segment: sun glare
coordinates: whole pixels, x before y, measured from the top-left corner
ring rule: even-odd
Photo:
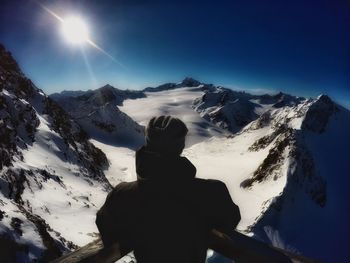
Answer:
[[[56,13],[47,7],[37,2],[38,5],[55,18],[60,22],[61,26],[61,30],[62,34],[67,41],[72,44],[77,45],[85,44],[86,43],[102,53],[107,56],[122,67],[124,68],[126,67],[122,64],[97,44],[90,38],[88,25],[78,16],[71,16],[64,19]]]
[[[62,20],[62,31],[63,35],[67,41],[73,44],[81,44],[88,41],[89,39],[89,33],[88,28],[86,24],[81,18],[72,16]]]

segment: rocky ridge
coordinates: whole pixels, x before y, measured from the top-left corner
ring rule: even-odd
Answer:
[[[54,154],[59,155],[62,161],[71,163],[79,172],[78,176],[82,182],[91,186],[98,185],[107,191],[111,186],[104,176],[103,169],[109,165],[104,153],[89,142],[87,135],[76,122],[71,119],[62,108],[39,89],[24,75],[10,53],[0,46],[0,216],[0,248],[3,262],[12,262],[19,260],[41,261],[46,262],[61,255],[65,251],[73,249],[78,246],[63,236],[51,225],[47,221],[43,215],[50,214],[49,208],[45,206],[38,206],[34,196],[49,186],[60,192],[65,193],[68,197],[73,196],[74,186],[66,181],[66,175],[48,167],[43,163],[37,167],[30,165],[26,162],[29,157],[36,158],[27,152],[39,144],[47,148],[54,147]]]

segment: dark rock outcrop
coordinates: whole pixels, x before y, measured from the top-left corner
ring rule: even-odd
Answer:
[[[317,99],[309,108],[305,116],[305,118],[302,125],[302,129],[304,129],[309,130],[313,132],[320,133],[324,132],[326,128],[329,121],[329,118],[335,113],[339,111],[339,109],[335,103],[326,95],[320,95]]]

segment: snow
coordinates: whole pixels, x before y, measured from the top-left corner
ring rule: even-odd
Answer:
[[[241,182],[250,177],[268,154],[269,148],[256,152],[249,152],[247,149],[258,139],[270,132],[270,128],[268,127],[254,131],[246,132],[229,139],[225,137],[226,132],[203,119],[199,114],[195,112],[191,106],[194,99],[203,96],[203,91],[196,91],[192,88],[185,87],[161,92],[148,93],[146,98],[131,100],[126,100],[120,109],[126,113],[141,124],[146,125],[148,120],[153,116],[162,115],[170,115],[178,117],[184,121],[189,129],[189,135],[186,143],[187,147],[184,152],[183,155],[189,158],[197,168],[197,178],[217,179],[225,182],[235,203],[240,207],[242,219],[238,227],[239,230],[246,231],[248,227],[254,223],[257,217],[261,216],[263,210],[267,208],[268,201],[281,193],[286,183],[286,167],[284,167],[283,175],[274,181],[256,186],[253,190],[247,190],[240,187]],[[118,156],[118,150],[114,148],[114,153],[109,155]],[[203,128],[206,124],[208,128]]]
[[[257,168],[267,155],[269,148],[263,150],[258,152],[251,152],[247,151],[248,147],[261,137],[267,133],[268,127],[258,131],[240,135],[230,139],[224,138],[212,138],[189,147],[184,151],[183,155],[190,159],[197,168],[197,177],[208,179],[216,179],[225,182],[235,203],[239,205],[241,212],[242,219],[237,229],[244,231],[255,222],[256,218],[261,215],[262,209],[267,207],[266,202],[275,196],[280,194],[286,182],[286,173],[278,179],[278,180],[258,185],[252,190],[247,190],[240,187],[240,183],[249,177]],[[95,140],[90,140],[94,145],[104,151],[111,165],[105,172],[106,176],[113,186],[122,181],[131,181],[136,179],[134,159],[135,152],[127,148],[116,147],[101,143]]]
[[[104,171],[106,177],[110,183],[114,186],[121,182],[127,182],[131,181],[136,180],[135,157],[135,151],[128,148],[120,147],[107,144],[91,139],[90,141],[98,148],[102,150],[106,155],[110,165],[107,170]]]
[[[242,219],[238,226],[238,230],[250,235],[249,229],[269,206],[272,199],[281,194],[286,184],[287,178],[288,163],[285,163],[281,170],[281,174],[278,179],[259,184],[250,189],[240,187],[241,182],[249,178],[262,162],[268,154],[270,147],[256,152],[247,150],[255,141],[264,136],[271,133],[271,128],[268,126],[262,129],[247,131],[236,135],[232,138],[225,137],[228,133],[203,119],[192,107],[193,100],[203,95],[203,92],[192,88],[177,88],[179,89],[148,93],[146,98],[124,101],[124,105],[120,109],[125,112],[140,124],[145,125],[152,116],[163,115],[170,115],[181,118],[189,128],[189,134],[183,154],[197,167],[197,178],[216,179],[225,182],[235,203],[239,206]],[[126,148],[116,147],[99,142],[91,139],[95,146],[101,149],[105,152],[110,163],[110,167],[105,173],[109,181],[114,185],[123,180],[128,181],[136,179],[134,163],[134,152]],[[277,240],[282,244],[281,238],[271,230]],[[262,113],[270,108],[266,106]]]
[[[233,200],[240,208],[242,219],[238,226],[238,230],[248,235],[254,234],[273,245],[293,251],[298,251],[307,256],[324,259],[328,262],[343,262],[344,251],[350,235],[349,230],[346,226],[349,218],[345,214],[350,208],[348,201],[350,198],[348,188],[349,183],[348,170],[350,142],[348,136],[350,129],[350,115],[348,111],[342,109],[331,118],[325,133],[316,133],[302,129],[305,115],[311,104],[316,102],[311,100],[304,100],[297,104],[276,109],[270,105],[263,105],[259,110],[259,115],[270,110],[271,116],[265,127],[253,128],[250,123],[238,133],[228,138],[224,136],[224,132],[202,136],[200,123],[206,123],[191,107],[192,101],[197,97],[202,96],[202,91],[186,88],[147,94],[147,98],[126,101],[121,109],[144,126],[152,116],[167,114],[179,117],[189,126],[189,141],[183,155],[189,158],[197,168],[197,177],[222,180],[227,185]],[[313,188],[306,188],[309,180],[304,174],[299,183],[291,176],[296,173],[293,159],[289,154],[291,150],[289,145],[282,153],[283,163],[277,171],[278,175],[275,179],[271,176],[262,182],[256,183],[250,188],[244,188],[240,186],[241,182],[251,177],[267,156],[271,147],[275,144],[276,138],[266,147],[257,151],[249,151],[248,148],[259,139],[272,133],[280,124],[285,124],[290,128],[300,133],[300,141],[310,152],[316,166],[316,175],[326,180],[327,186],[327,201],[326,206],[322,207],[310,198]],[[281,209],[270,216],[274,209],[272,205],[280,197],[284,197]],[[110,148],[109,156],[116,156],[118,150]],[[262,232],[253,233],[256,222],[258,227],[262,227]]]
[[[41,239],[37,234],[35,225],[31,222],[27,220],[23,214],[19,211],[17,205],[13,201],[9,200],[0,192],[0,198],[1,210],[6,212],[5,213],[4,217],[1,221],[0,228],[0,233],[6,232],[10,235],[15,237],[15,240],[19,243],[24,244],[28,244],[30,249],[31,254],[30,257],[35,258],[39,257],[43,249],[45,249]],[[19,235],[12,230],[11,223],[11,218],[17,218],[23,221],[22,225],[21,223],[22,236]]]
[[[349,138],[350,126],[350,111],[341,110],[331,118],[324,133],[318,134],[311,132],[306,132],[304,140],[313,157],[318,174],[327,181],[327,198],[325,206],[321,207],[317,205],[299,188],[294,186],[292,195],[287,196],[281,212],[276,216],[275,220],[270,222],[273,227],[283,237],[285,244],[292,244],[304,255],[322,259],[326,262],[348,262],[345,258],[347,246],[349,242],[350,232],[348,225],[349,219],[350,201],[349,182],[350,184],[349,172],[350,154],[349,156],[350,142]]]
[[[223,137],[228,134],[225,130],[221,129],[209,122],[204,120],[193,110],[192,105],[193,100],[205,94],[200,89],[196,89],[192,87],[184,87],[171,90],[156,92],[146,92],[147,97],[133,100],[126,100],[120,108],[120,110],[124,112],[140,124],[146,126],[148,122],[153,116],[166,115],[171,115],[179,118],[187,124],[189,131],[187,142],[187,146],[189,146],[214,136],[217,137]]]
[[[247,134],[242,134],[230,139],[214,139],[201,143],[195,145],[185,150],[184,155],[188,157],[197,168],[197,177],[209,179],[215,179],[223,181],[227,186],[234,201],[240,208],[241,215],[242,219],[237,228],[242,231],[244,231],[255,222],[256,218],[260,216],[263,210],[266,206],[266,202],[275,196],[280,194],[284,187],[286,182],[286,175],[282,176],[278,180],[256,186],[253,190],[240,188],[240,183],[250,177],[267,155],[269,148],[263,150],[258,152],[251,152],[247,151],[248,147],[264,134],[265,130],[254,132]]]
[[[69,113],[72,118],[78,123],[89,136],[89,137],[107,144],[118,145],[120,146],[134,148],[141,144],[143,139],[143,127],[139,125],[126,114],[120,111],[119,108],[125,98],[135,98],[142,97],[145,95],[140,91],[119,90],[109,85],[107,85],[96,90],[72,92],[65,91],[60,94],[54,94],[49,96],[54,100],[65,110]]]
[[[319,127],[315,129],[305,128],[305,115],[312,104],[318,101],[295,99],[289,96],[276,107],[271,104],[260,104],[259,99],[247,101],[256,104],[252,109],[256,119],[268,110],[270,114],[261,126],[251,123],[244,127],[239,126],[240,132],[233,134],[202,118],[200,114],[194,110],[193,102],[204,94],[202,85],[197,87],[180,87],[169,90],[154,92],[146,92],[146,97],[125,100],[118,110],[115,105],[106,103],[100,107],[90,106],[83,111],[77,110],[85,119],[80,122],[94,138],[89,141],[105,153],[110,164],[103,172],[113,187],[123,181],[132,181],[136,179],[135,164],[135,148],[142,144],[142,125],[146,125],[151,117],[161,115],[171,115],[179,118],[185,122],[189,129],[184,155],[197,167],[197,177],[220,180],[226,183],[233,200],[240,208],[242,219],[238,226],[238,230],[248,235],[254,234],[275,245],[289,249],[294,246],[304,254],[316,257],[320,254],[325,260],[340,262],[350,235],[347,212],[350,208],[349,182],[348,171],[350,142],[348,138],[350,130],[350,112],[340,108],[327,123],[327,114],[319,121],[317,111],[323,108],[316,106],[309,125],[316,123]],[[95,239],[98,233],[95,223],[96,212],[103,203],[107,194],[106,184],[94,179],[79,162],[72,146],[67,146],[60,135],[51,129],[51,118],[43,114],[43,100],[46,95],[39,91],[33,98],[19,100],[21,104],[34,106],[36,115],[40,123],[35,134],[35,140],[26,144],[27,148],[21,149],[23,160],[20,155],[14,155],[14,170],[23,169],[34,173],[25,175],[24,190],[21,197],[25,203],[22,208],[32,209],[31,214],[40,216],[50,227],[49,233],[56,241],[58,234],[77,245],[82,246]],[[306,174],[299,178],[295,175],[298,170],[296,162],[290,154],[293,146],[291,142],[279,155],[283,164],[277,168],[278,177],[269,174],[260,182],[256,182],[249,188],[241,188],[241,183],[252,176],[268,155],[278,141],[279,133],[266,146],[256,151],[248,150],[256,141],[275,132],[278,127],[286,124],[285,132],[291,129],[299,135],[295,139],[310,152],[311,159],[306,160],[315,164],[317,178],[313,181]],[[15,242],[28,244],[30,248],[30,259],[37,259],[45,247],[34,223],[27,218],[21,211],[18,203],[6,196],[7,188],[0,193],[0,208],[6,213],[0,224],[0,233],[6,232],[14,236]],[[311,184],[323,183],[322,179],[327,183],[326,202],[324,207],[311,198],[320,186]],[[224,113],[231,113],[232,109],[240,110],[247,105],[246,101],[242,104],[237,100],[223,108]],[[22,237],[14,231],[10,221],[15,217],[23,221],[20,228],[23,233]],[[101,120],[108,124],[115,124],[116,129],[111,132],[105,131],[106,127],[100,124],[101,132],[92,123]],[[322,96],[318,98],[333,115],[329,99]],[[213,105],[204,110],[218,113],[220,105]],[[17,96],[3,88],[2,96],[12,98]],[[280,210],[276,212],[272,206],[280,204]],[[138,139],[135,145],[127,145],[130,141]],[[41,171],[46,171],[47,175],[40,176]],[[321,128],[327,124],[325,133]],[[18,131],[26,133],[21,126]],[[6,185],[6,180],[0,183]]]
[[[53,131],[47,126],[47,121],[39,114],[40,124],[35,136],[35,142],[28,149],[23,151],[24,163],[18,162],[16,166],[29,169],[42,169],[48,171],[61,179],[63,185],[53,180],[49,180],[41,182],[41,186],[36,185],[34,181],[30,184],[32,188],[25,188],[22,197],[25,200],[29,200],[34,213],[41,217],[56,231],[60,232],[64,238],[71,241],[77,245],[82,246],[94,239],[98,231],[94,222],[97,209],[102,205],[107,194],[103,186],[94,182],[82,179],[80,167],[72,162],[68,162],[63,158],[61,150],[66,147],[62,141],[58,140],[59,135]]]

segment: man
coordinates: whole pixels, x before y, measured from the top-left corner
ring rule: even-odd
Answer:
[[[189,263],[204,263],[209,242],[209,234],[213,228],[230,235],[240,220],[239,208],[234,204],[224,183],[216,180],[195,179],[196,167],[186,158],[181,156],[185,143],[185,137],[188,131],[187,127],[181,120],[168,116],[160,116],[151,119],[146,129],[146,144],[136,152],[136,163],[137,181],[117,185],[107,198],[105,203],[97,214],[96,223],[100,232],[105,248],[118,242],[122,253],[133,250],[138,263],[176,262]]]

